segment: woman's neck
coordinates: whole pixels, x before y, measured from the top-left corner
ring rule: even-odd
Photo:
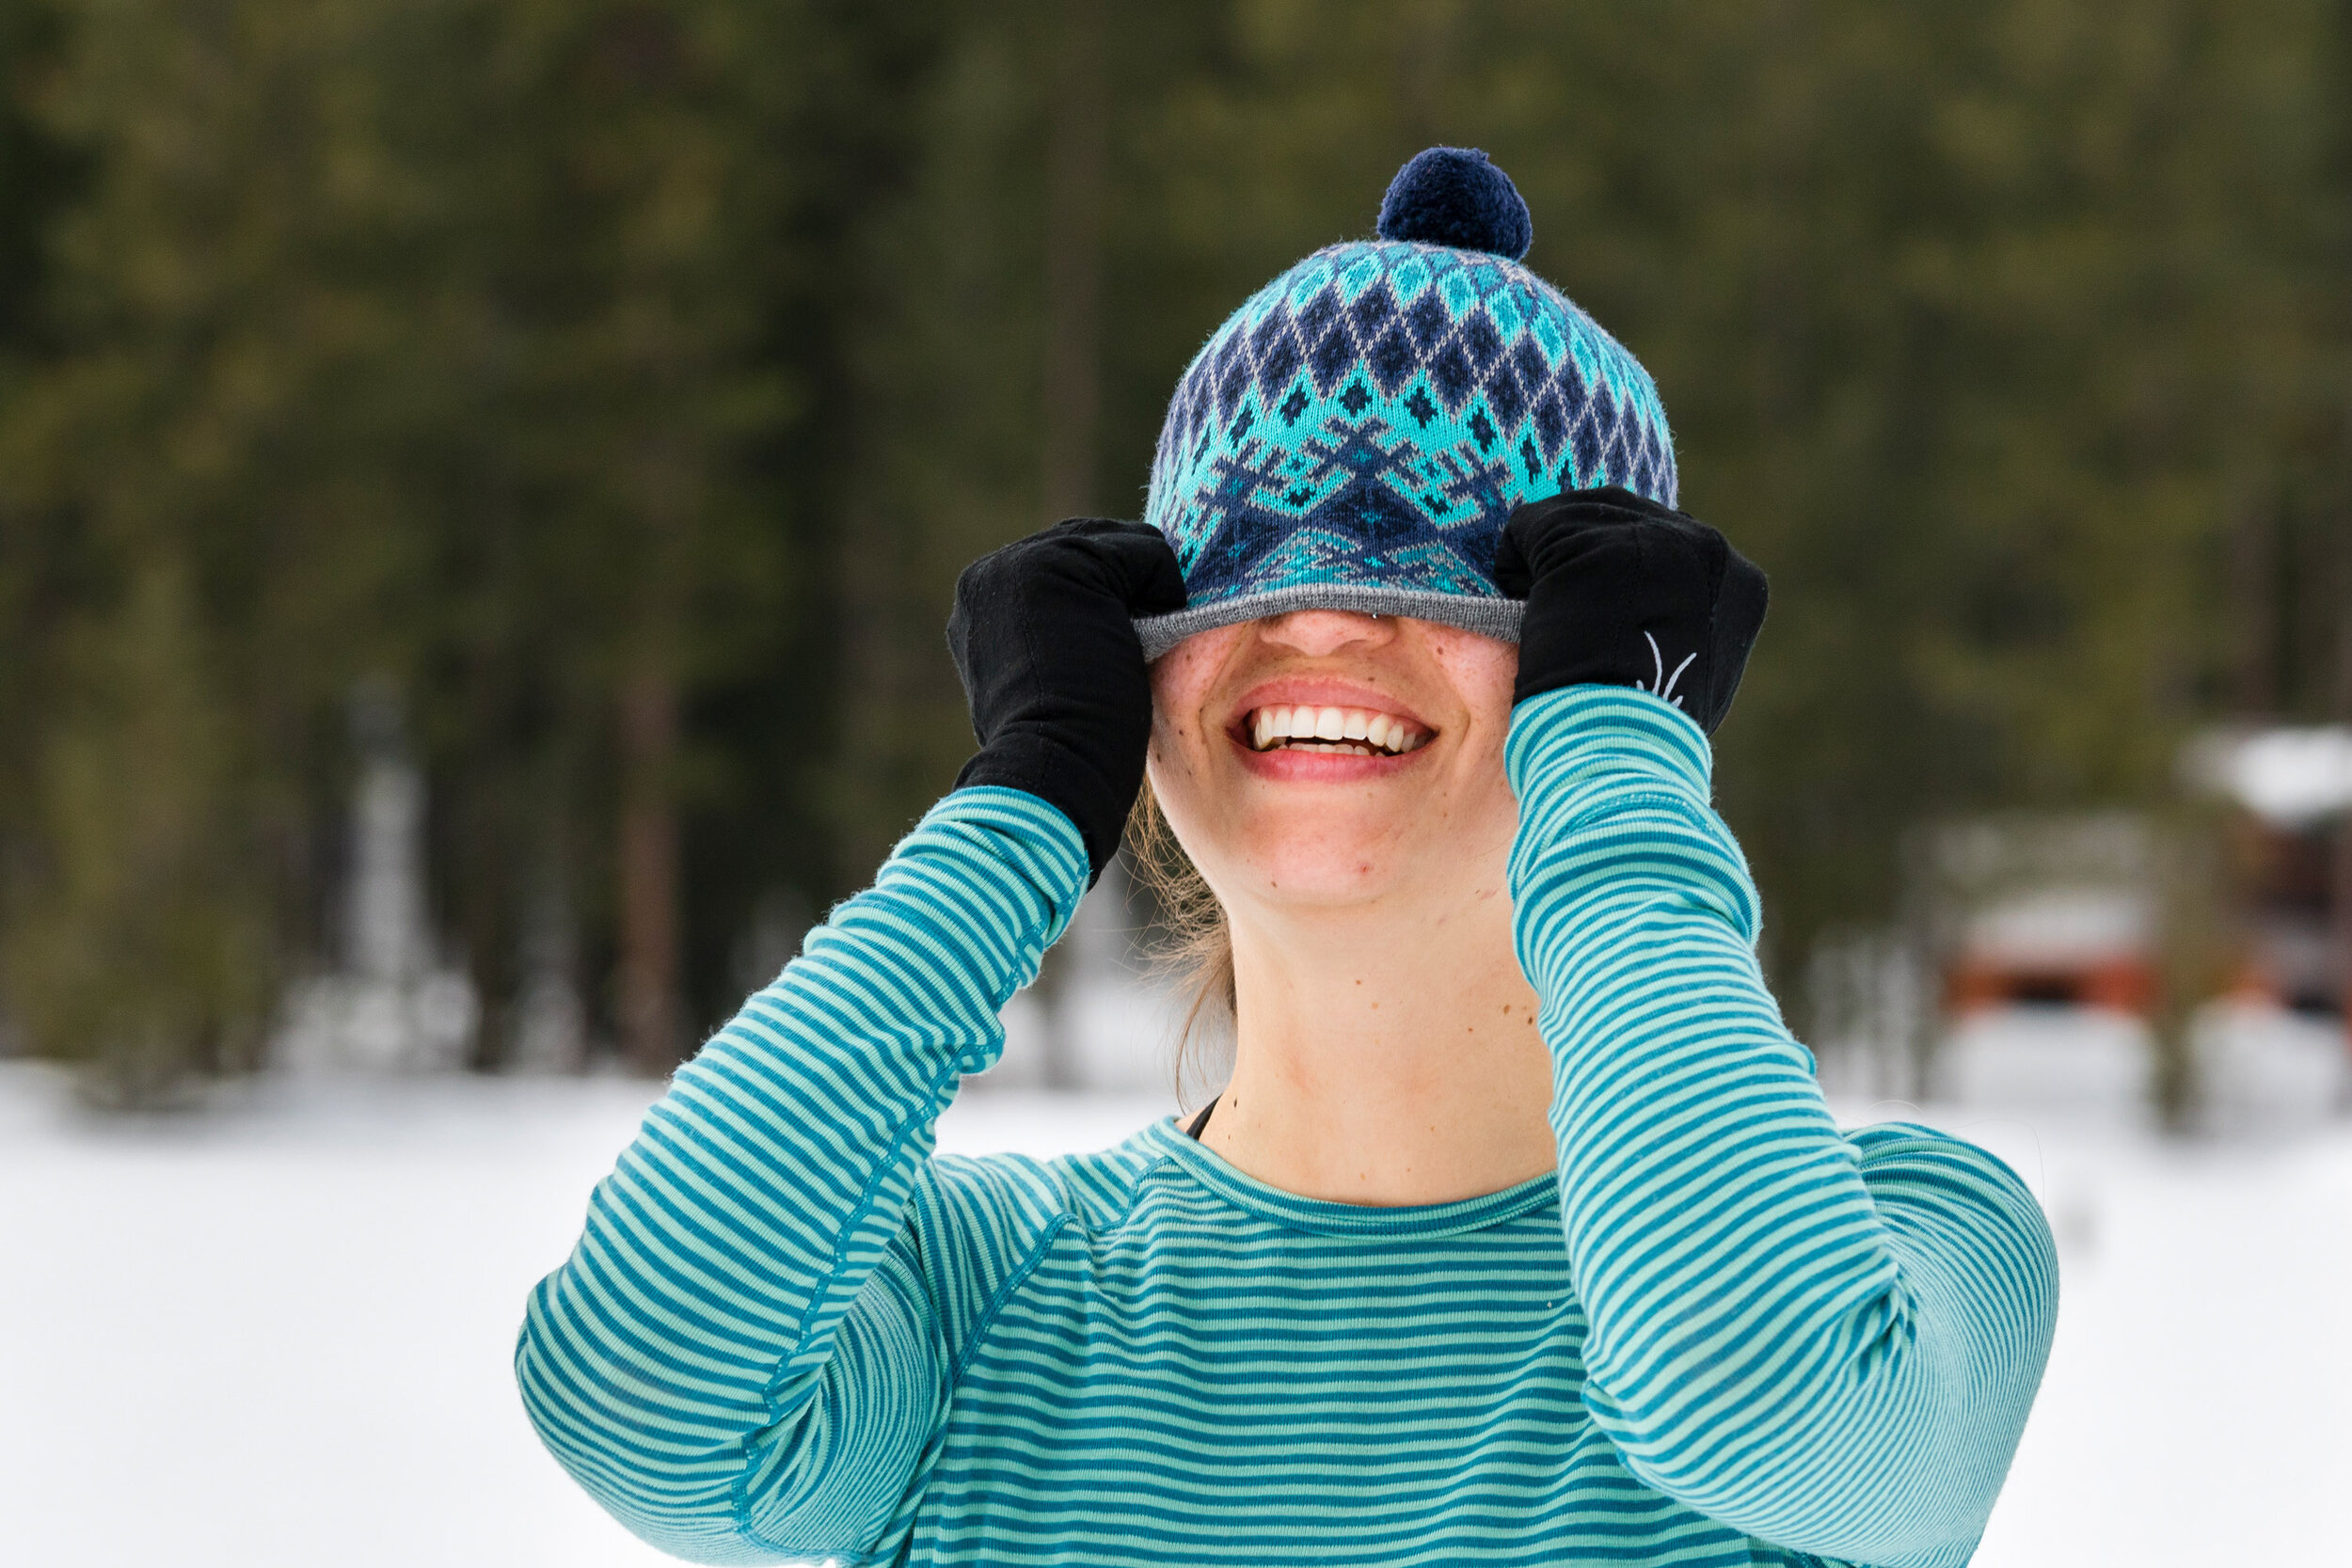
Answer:
[[[1203,1143],[1237,1168],[1278,1188],[1312,1197],[1380,1206],[1445,1202],[1493,1192],[1552,1169],[1557,1155],[1546,1117],[1551,1085],[1549,1058],[1535,1027],[1536,996],[1520,973],[1511,945],[1509,901],[1500,886],[1462,889],[1451,909],[1413,898],[1385,908],[1238,911],[1232,924],[1238,1026],[1235,1070],[1203,1134]]]

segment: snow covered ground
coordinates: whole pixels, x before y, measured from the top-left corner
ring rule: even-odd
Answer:
[[[210,1116],[135,1124],[85,1117],[41,1069],[0,1063],[0,1561],[36,1568],[273,1568],[288,1565],[588,1568],[660,1560],[590,1505],[542,1452],[517,1407],[507,1363],[524,1291],[567,1249],[588,1189],[632,1131],[649,1091],[636,1084],[592,1081],[273,1082]],[[2052,1373],[1979,1562],[1989,1568],[2344,1560],[2341,1491],[2352,1450],[2352,1128],[2339,1120],[2280,1136],[2181,1147],[2096,1117],[1929,1112],[2008,1157],[2042,1193],[2062,1242],[2066,1301]],[[943,1125],[943,1145],[961,1150],[1100,1148],[1170,1107],[1149,1094],[1063,1099],[1001,1088],[968,1093]]]

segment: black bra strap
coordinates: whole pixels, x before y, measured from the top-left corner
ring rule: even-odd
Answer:
[[[1216,1107],[1216,1101],[1213,1099],[1193,1120],[1186,1130],[1189,1136],[1196,1140],[1200,1139]]]

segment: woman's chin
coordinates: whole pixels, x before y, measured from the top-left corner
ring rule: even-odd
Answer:
[[[1302,816],[1286,812],[1256,815],[1248,831],[1237,836],[1241,875],[1252,896],[1274,905],[1307,906],[1359,905],[1376,901],[1411,879],[1411,826],[1385,813],[1349,811],[1342,807]]]

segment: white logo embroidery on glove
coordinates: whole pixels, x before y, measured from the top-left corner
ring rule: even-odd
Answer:
[[[1653,656],[1654,673],[1652,681],[1646,685],[1637,680],[1634,687],[1666,700],[1678,708],[1682,707],[1682,698],[1674,692],[1680,676],[1695,657],[1695,649],[1686,657],[1668,676],[1663,670],[1662,654],[1654,636],[1645,630],[1643,635],[1649,644]]]

